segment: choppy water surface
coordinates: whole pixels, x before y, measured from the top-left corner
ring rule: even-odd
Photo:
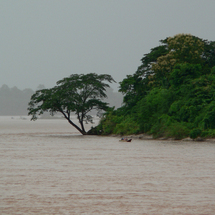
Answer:
[[[33,123],[28,120],[2,118],[1,118],[0,125],[0,214],[148,214],[163,215],[170,214],[194,214],[215,215],[215,142],[182,142],[134,140],[130,143],[119,142],[117,137],[80,136],[65,120],[39,120]]]

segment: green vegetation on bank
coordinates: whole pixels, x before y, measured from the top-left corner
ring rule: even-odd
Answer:
[[[215,137],[215,42],[201,39],[192,35],[186,34],[178,34],[173,37],[169,37],[160,41],[160,46],[151,49],[150,53],[144,55],[141,61],[142,63],[133,75],[129,75],[120,82],[120,91],[124,96],[124,101],[123,106],[115,110],[112,108],[106,113],[97,127],[93,129],[93,133],[112,134],[122,134],[120,135],[145,133],[152,134],[154,138],[165,137],[169,137],[177,139],[181,139],[189,136],[194,139],[198,137]]]

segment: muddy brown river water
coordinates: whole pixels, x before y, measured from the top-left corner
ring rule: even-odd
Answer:
[[[117,137],[81,136],[65,120],[40,120],[33,122],[17,118],[1,117],[0,122],[0,215],[17,214],[22,215],[37,214],[41,215],[52,214],[118,214],[175,215],[183,214],[190,215],[215,215],[215,142],[174,141],[134,140],[130,143],[119,142]]]

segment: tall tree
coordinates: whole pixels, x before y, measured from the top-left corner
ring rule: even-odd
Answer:
[[[160,40],[161,45],[151,49],[150,53],[144,55],[144,56],[141,60],[142,64],[138,68],[136,72],[132,75],[128,75],[120,84],[120,90],[118,90],[124,94],[124,100],[125,106],[132,107],[143,97],[155,86],[167,88],[170,86],[169,78],[171,73],[176,65],[184,63],[192,64],[200,64],[202,67],[202,73],[210,73],[210,68],[215,65],[215,43],[204,40],[189,34],[178,34],[172,37],[168,37],[164,40]]]
[[[204,132],[201,135],[215,136],[215,132],[209,130],[215,128],[214,120],[215,118],[214,97],[215,87],[214,77],[215,71],[215,42],[202,39],[189,34],[178,34],[160,41],[160,45],[154,48],[141,59],[142,63],[133,75],[128,75],[120,84],[120,90],[124,95],[124,104],[121,108],[108,112],[99,126],[104,133],[130,134],[134,133],[149,132],[157,137],[164,135],[169,137],[174,136],[177,138],[185,137],[192,130],[199,129]],[[131,125],[136,128],[131,130]]]
[[[203,62],[202,56],[203,54],[204,48],[204,44],[203,40],[199,38],[189,34],[178,34],[173,37],[169,37],[164,40],[160,41],[165,44],[168,52],[164,55],[158,57],[156,62],[151,64],[154,75],[153,77],[157,85],[167,88],[170,86],[169,79],[170,74],[176,65],[181,63],[198,64],[202,64]]]
[[[167,45],[163,43],[163,44],[157,47],[153,48],[152,48],[150,53],[144,55],[144,56],[141,60],[142,64],[138,67],[137,71],[132,75],[127,75],[127,77],[121,82],[120,83],[120,87],[119,91],[123,93],[124,95],[124,103],[126,107],[130,108],[134,106],[141,98],[147,94],[150,89],[153,82],[154,71],[152,69],[152,64],[157,63],[157,59],[161,56],[166,55],[168,52]]]
[[[40,115],[47,111],[53,116],[56,112],[60,112],[68,121],[71,125],[75,127],[78,131],[84,135],[87,133],[84,127],[84,122],[92,122],[92,117],[90,113],[93,109],[98,110],[105,110],[108,108],[107,103],[103,102],[102,100],[107,97],[106,92],[106,88],[110,87],[108,83],[115,82],[111,76],[106,74],[100,75],[93,73],[87,74],[74,74],[68,77],[58,81],[56,86],[50,89],[44,89],[36,91],[36,93],[32,95],[31,99],[29,103],[28,114],[32,116],[31,120],[36,120],[38,115]],[[80,126],[76,125],[71,118],[71,113],[75,113],[79,122]]]

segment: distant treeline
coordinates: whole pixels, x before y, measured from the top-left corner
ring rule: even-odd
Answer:
[[[35,92],[31,89],[27,89],[21,90],[16,87],[9,88],[8,86],[4,84],[0,89],[0,115],[7,115],[11,116],[16,115],[27,115],[27,108],[31,95]]]
[[[28,89],[21,90],[16,87],[15,87],[10,88],[5,84],[0,87],[0,115],[3,116],[24,116],[28,115],[28,109],[27,111],[29,101],[30,101],[31,96],[36,92],[33,90],[28,88]],[[114,92],[112,88],[108,88],[107,91],[108,98],[107,101],[110,105],[111,106],[115,106],[116,108],[120,107],[123,99],[122,93]],[[45,88],[44,85],[39,85],[37,89]]]

